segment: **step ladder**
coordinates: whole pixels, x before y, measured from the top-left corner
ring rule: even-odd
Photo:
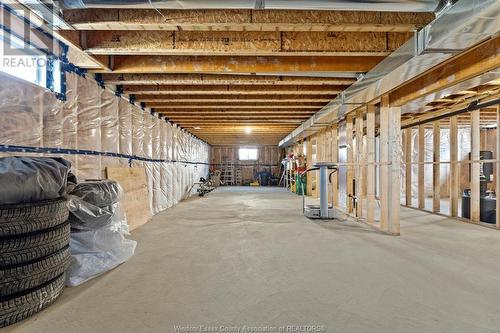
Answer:
[[[235,184],[240,186],[243,185],[242,172],[241,167],[237,167],[235,170]]]
[[[232,161],[227,161],[222,165],[221,176],[221,181],[224,185],[229,186],[234,185],[235,181],[234,174],[234,166]]]

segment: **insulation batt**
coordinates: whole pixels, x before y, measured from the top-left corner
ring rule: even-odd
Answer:
[[[90,76],[82,77],[68,71],[66,75],[66,101],[58,100],[54,94],[43,89],[0,73],[0,145],[7,145],[76,149],[85,149],[101,152],[111,152],[150,158],[209,163],[210,145],[193,137],[185,131],[155,115],[151,115],[149,109],[144,110],[121,97],[115,96],[114,92],[101,88]],[[132,166],[144,167],[147,171],[148,183],[148,197],[152,215],[174,205],[185,197],[194,180],[208,176],[208,165],[195,166],[169,162],[134,162]],[[73,171],[80,180],[103,179],[106,174],[106,167],[129,167],[129,159],[95,155],[45,154],[29,154],[29,156],[46,156],[63,157],[71,162]],[[10,156],[10,153],[4,152],[0,156]]]

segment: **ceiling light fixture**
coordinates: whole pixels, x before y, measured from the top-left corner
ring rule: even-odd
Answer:
[[[245,132],[248,134],[250,134],[252,131],[251,127],[246,127]]]

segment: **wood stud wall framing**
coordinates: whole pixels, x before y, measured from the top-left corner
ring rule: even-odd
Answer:
[[[344,120],[325,129],[307,140],[309,161],[312,161],[312,147],[317,144],[318,159],[338,162],[338,155],[341,148],[338,144],[339,137],[338,126],[343,127],[345,131],[346,162],[338,164],[347,171],[344,175],[345,179],[339,179],[338,174],[331,180],[335,195],[330,200],[338,209],[388,234],[396,235],[400,234],[399,215],[401,203],[411,208],[415,204],[420,209],[435,213],[446,214],[441,208],[444,186],[441,165],[448,165],[449,216],[460,217],[459,205],[465,168],[471,168],[471,213],[470,222],[480,224],[480,197],[479,178],[480,174],[481,126],[497,124],[500,117],[500,107],[494,106],[495,118],[491,118],[489,108],[473,111],[466,114],[454,115],[454,109],[447,110],[450,116],[446,118],[447,113],[439,113],[444,119],[432,120],[426,113],[416,116],[413,121],[418,125],[401,128],[401,107],[391,105],[390,96],[385,95],[377,102],[359,108],[346,116]],[[458,129],[464,126],[469,126],[471,130],[471,160],[459,161],[459,152]],[[441,155],[443,128],[448,129],[450,146],[449,161],[444,161]],[[500,140],[497,135],[494,139],[496,156],[500,156]],[[432,181],[432,190],[427,193],[424,180],[427,175]],[[339,199],[339,183],[346,184],[346,193]],[[497,95],[483,97],[476,101],[493,100]],[[426,175],[426,165],[431,165],[432,174]],[[432,198],[430,208],[426,207],[426,200],[428,196]],[[426,159],[426,151],[432,150],[431,160]],[[426,146],[426,133],[433,136]],[[500,177],[495,176],[496,187],[500,186]],[[380,157],[377,162],[375,158],[377,148]],[[380,193],[376,194],[376,177]],[[412,187],[413,183],[417,187],[414,194]],[[500,161],[498,159],[493,161],[498,166]],[[418,198],[415,203],[412,199],[414,195]],[[376,146],[376,134],[380,141]],[[423,123],[419,123],[420,119],[426,119]],[[405,197],[401,202],[401,192]],[[378,218],[376,211],[381,212]],[[469,122],[465,122],[468,116]]]

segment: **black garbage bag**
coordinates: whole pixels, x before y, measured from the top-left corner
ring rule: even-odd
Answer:
[[[118,204],[123,195],[123,191],[118,183],[112,180],[101,180],[97,181],[87,181],[79,183],[69,193],[68,207],[70,211],[69,221],[73,230],[95,230],[109,225],[115,220],[123,220],[121,211]]]
[[[74,195],[80,198],[84,201],[95,206],[100,207],[104,207],[112,205],[116,203],[121,199],[121,195],[122,191],[120,185],[116,181],[112,180],[101,180],[99,181],[87,181],[78,183],[70,193],[72,195]]]
[[[55,199],[65,195],[66,191],[68,175],[72,164],[66,160],[61,158],[39,157],[4,157],[0,159],[0,204],[9,204],[28,203]]]

